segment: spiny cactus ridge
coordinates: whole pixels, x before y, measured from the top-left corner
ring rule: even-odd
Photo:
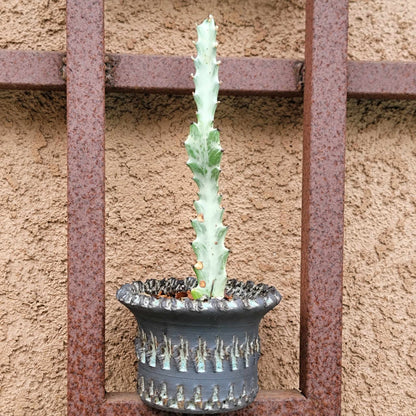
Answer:
[[[213,126],[219,88],[218,69],[220,63],[216,57],[217,44],[216,39],[217,29],[213,17],[209,16],[203,23],[197,26],[198,40],[195,44],[197,51],[197,57],[193,58],[196,72],[193,76],[195,87],[194,97],[197,107],[197,122],[192,124],[190,128],[190,134],[185,142],[185,146],[189,157],[187,164],[193,173],[193,178],[199,188],[198,199],[194,204],[198,217],[191,222],[197,236],[192,245],[198,261],[193,267],[197,278],[198,284],[191,292],[194,299],[205,297],[223,298],[227,279],[225,266],[229,251],[224,245],[224,238],[228,228],[222,224],[223,210],[220,204],[222,197],[218,193],[218,180],[220,172],[220,163],[223,151],[220,145],[219,131]]]

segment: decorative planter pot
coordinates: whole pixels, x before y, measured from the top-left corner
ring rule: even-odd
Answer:
[[[171,412],[200,414],[219,413],[237,410],[246,406],[253,401],[258,391],[257,365],[260,354],[260,342],[258,334],[259,323],[263,316],[281,301],[281,296],[274,287],[250,282],[244,283],[229,279],[226,292],[230,295],[231,299],[192,300],[188,298],[175,299],[175,293],[188,291],[196,285],[196,279],[192,278],[181,280],[172,278],[167,280],[148,280],[144,282],[136,282],[122,286],[117,293],[118,300],[131,310],[138,322],[139,330],[135,345],[138,359],[138,392],[142,400],[149,406]]]

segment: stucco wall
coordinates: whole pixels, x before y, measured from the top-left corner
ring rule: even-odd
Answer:
[[[348,416],[413,415],[416,407],[416,228],[416,198],[413,191],[416,180],[416,111],[415,102],[348,100],[345,242],[343,374],[343,414]],[[21,92],[0,91],[0,262],[0,416],[65,415],[66,377],[66,159],[65,96],[61,93]],[[189,276],[194,258],[189,242],[194,238],[189,219],[194,216],[192,205],[196,190],[187,167],[183,143],[195,110],[191,97],[110,94],[107,103],[106,167],[107,171],[107,305],[106,322],[107,390],[112,391],[134,391],[135,377],[133,343],[135,324],[128,312],[113,299],[116,288],[123,283],[145,277]],[[226,240],[232,251],[228,265],[228,276],[273,283],[284,294],[284,302],[265,319],[262,331],[264,356],[259,370],[262,388],[293,388],[297,386],[298,360],[302,99],[222,97],[216,119],[225,149],[220,182],[226,210],[224,222],[231,226]],[[195,23],[213,12],[220,27],[220,55],[302,58],[304,47],[304,0],[227,2],[107,0],[106,5],[107,50],[113,52],[192,55]],[[370,2],[350,1],[350,39],[349,54],[351,59],[416,59],[416,3],[399,0],[381,0]],[[25,1],[5,1],[0,12],[0,48],[65,50],[65,4],[63,0]]]

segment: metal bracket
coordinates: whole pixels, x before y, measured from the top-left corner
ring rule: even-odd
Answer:
[[[60,74],[61,78],[65,81],[67,80],[67,62],[66,53],[62,58],[62,63],[59,70],[60,70]]]
[[[114,79],[115,69],[118,62],[117,58],[112,55],[106,54],[104,59],[105,67],[105,82],[106,86],[113,86],[114,82]]]
[[[299,61],[295,63],[293,68],[294,70],[296,81],[296,87],[297,91],[303,91],[304,87],[305,79],[305,64],[303,61]]]

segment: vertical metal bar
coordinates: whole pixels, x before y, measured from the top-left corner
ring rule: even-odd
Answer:
[[[302,237],[301,284],[301,332],[300,389],[309,400],[315,401],[318,414],[329,416],[340,414],[341,396],[342,306],[343,231],[344,185],[347,75],[348,0],[306,0],[306,30],[304,118]]]
[[[105,240],[104,229],[105,224],[104,199],[104,138],[105,104],[104,41],[103,0],[67,0],[67,127],[68,149],[68,323],[68,416],[98,415],[104,398],[104,283]]]

